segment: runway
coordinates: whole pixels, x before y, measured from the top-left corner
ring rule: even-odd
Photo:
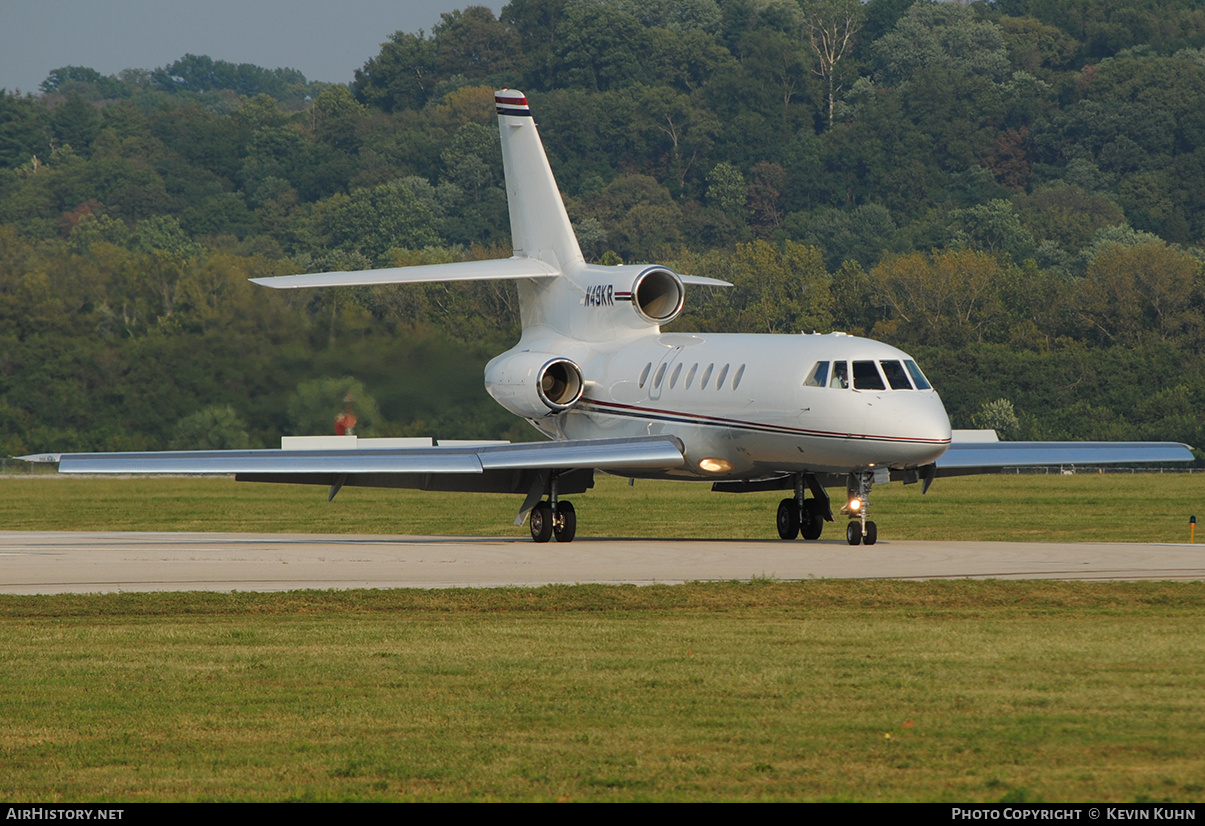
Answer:
[[[787,580],[818,578],[898,579],[983,578],[1089,580],[1205,580],[1205,546],[1180,544],[1095,544],[881,541],[873,546],[850,546],[839,539],[815,542],[675,540],[583,538],[564,545],[498,538],[190,533],[136,533],[0,532],[0,594],[99,593],[153,591],[279,591],[304,589],[491,587],[575,583],[646,584],[712,580],[744,580],[759,577]]]

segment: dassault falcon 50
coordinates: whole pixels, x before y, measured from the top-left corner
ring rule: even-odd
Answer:
[[[575,507],[563,497],[592,488],[596,470],[625,477],[707,481],[719,492],[784,490],[775,520],[780,538],[816,540],[836,515],[826,488],[845,486],[846,496],[837,509],[849,517],[845,538],[851,545],[876,543],[878,527],[868,517],[872,485],[892,480],[929,485],[935,477],[982,472],[1013,465],[1192,461],[1190,449],[1178,443],[1021,443],[954,440],[944,404],[914,359],[894,346],[837,332],[823,335],[724,335],[661,332],[683,310],[686,285],[724,287],[725,282],[677,273],[660,265],[599,266],[584,261],[525,96],[507,88],[496,93],[513,247],[513,257],[500,260],[252,279],[274,289],[493,279],[513,280],[520,298],[522,334],[516,346],[492,359],[485,368],[485,388],[500,405],[529,422],[550,440],[533,444],[446,444],[424,447],[373,446],[363,439],[353,448],[56,455],[63,473],[235,473],[237,480],[327,485],[332,499],[343,485],[408,487],[439,491],[515,493],[525,496],[514,524],[528,520],[534,541],[571,541],[577,532]]]

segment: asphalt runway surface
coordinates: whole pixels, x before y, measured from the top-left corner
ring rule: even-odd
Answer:
[[[166,591],[279,591],[303,589],[486,587],[578,583],[645,584],[711,580],[843,578],[928,579],[981,578],[1087,580],[1205,580],[1205,545],[1169,544],[1042,543],[881,541],[873,546],[851,546],[837,539],[808,542],[581,538],[569,544],[537,544],[521,539],[442,537],[188,533],[138,533],[0,532],[0,594]]]

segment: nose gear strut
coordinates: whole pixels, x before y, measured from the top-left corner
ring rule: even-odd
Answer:
[[[848,523],[846,538],[850,545],[866,544],[873,545],[877,542],[877,525],[867,519],[870,508],[870,493],[873,486],[875,474],[872,470],[858,473],[850,473],[847,484],[847,504],[841,511],[855,518]]]

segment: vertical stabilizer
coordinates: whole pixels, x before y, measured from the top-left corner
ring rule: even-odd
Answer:
[[[538,259],[564,272],[584,265],[584,260],[524,94],[516,90],[505,89],[495,93],[495,101],[498,114],[514,256]]]

